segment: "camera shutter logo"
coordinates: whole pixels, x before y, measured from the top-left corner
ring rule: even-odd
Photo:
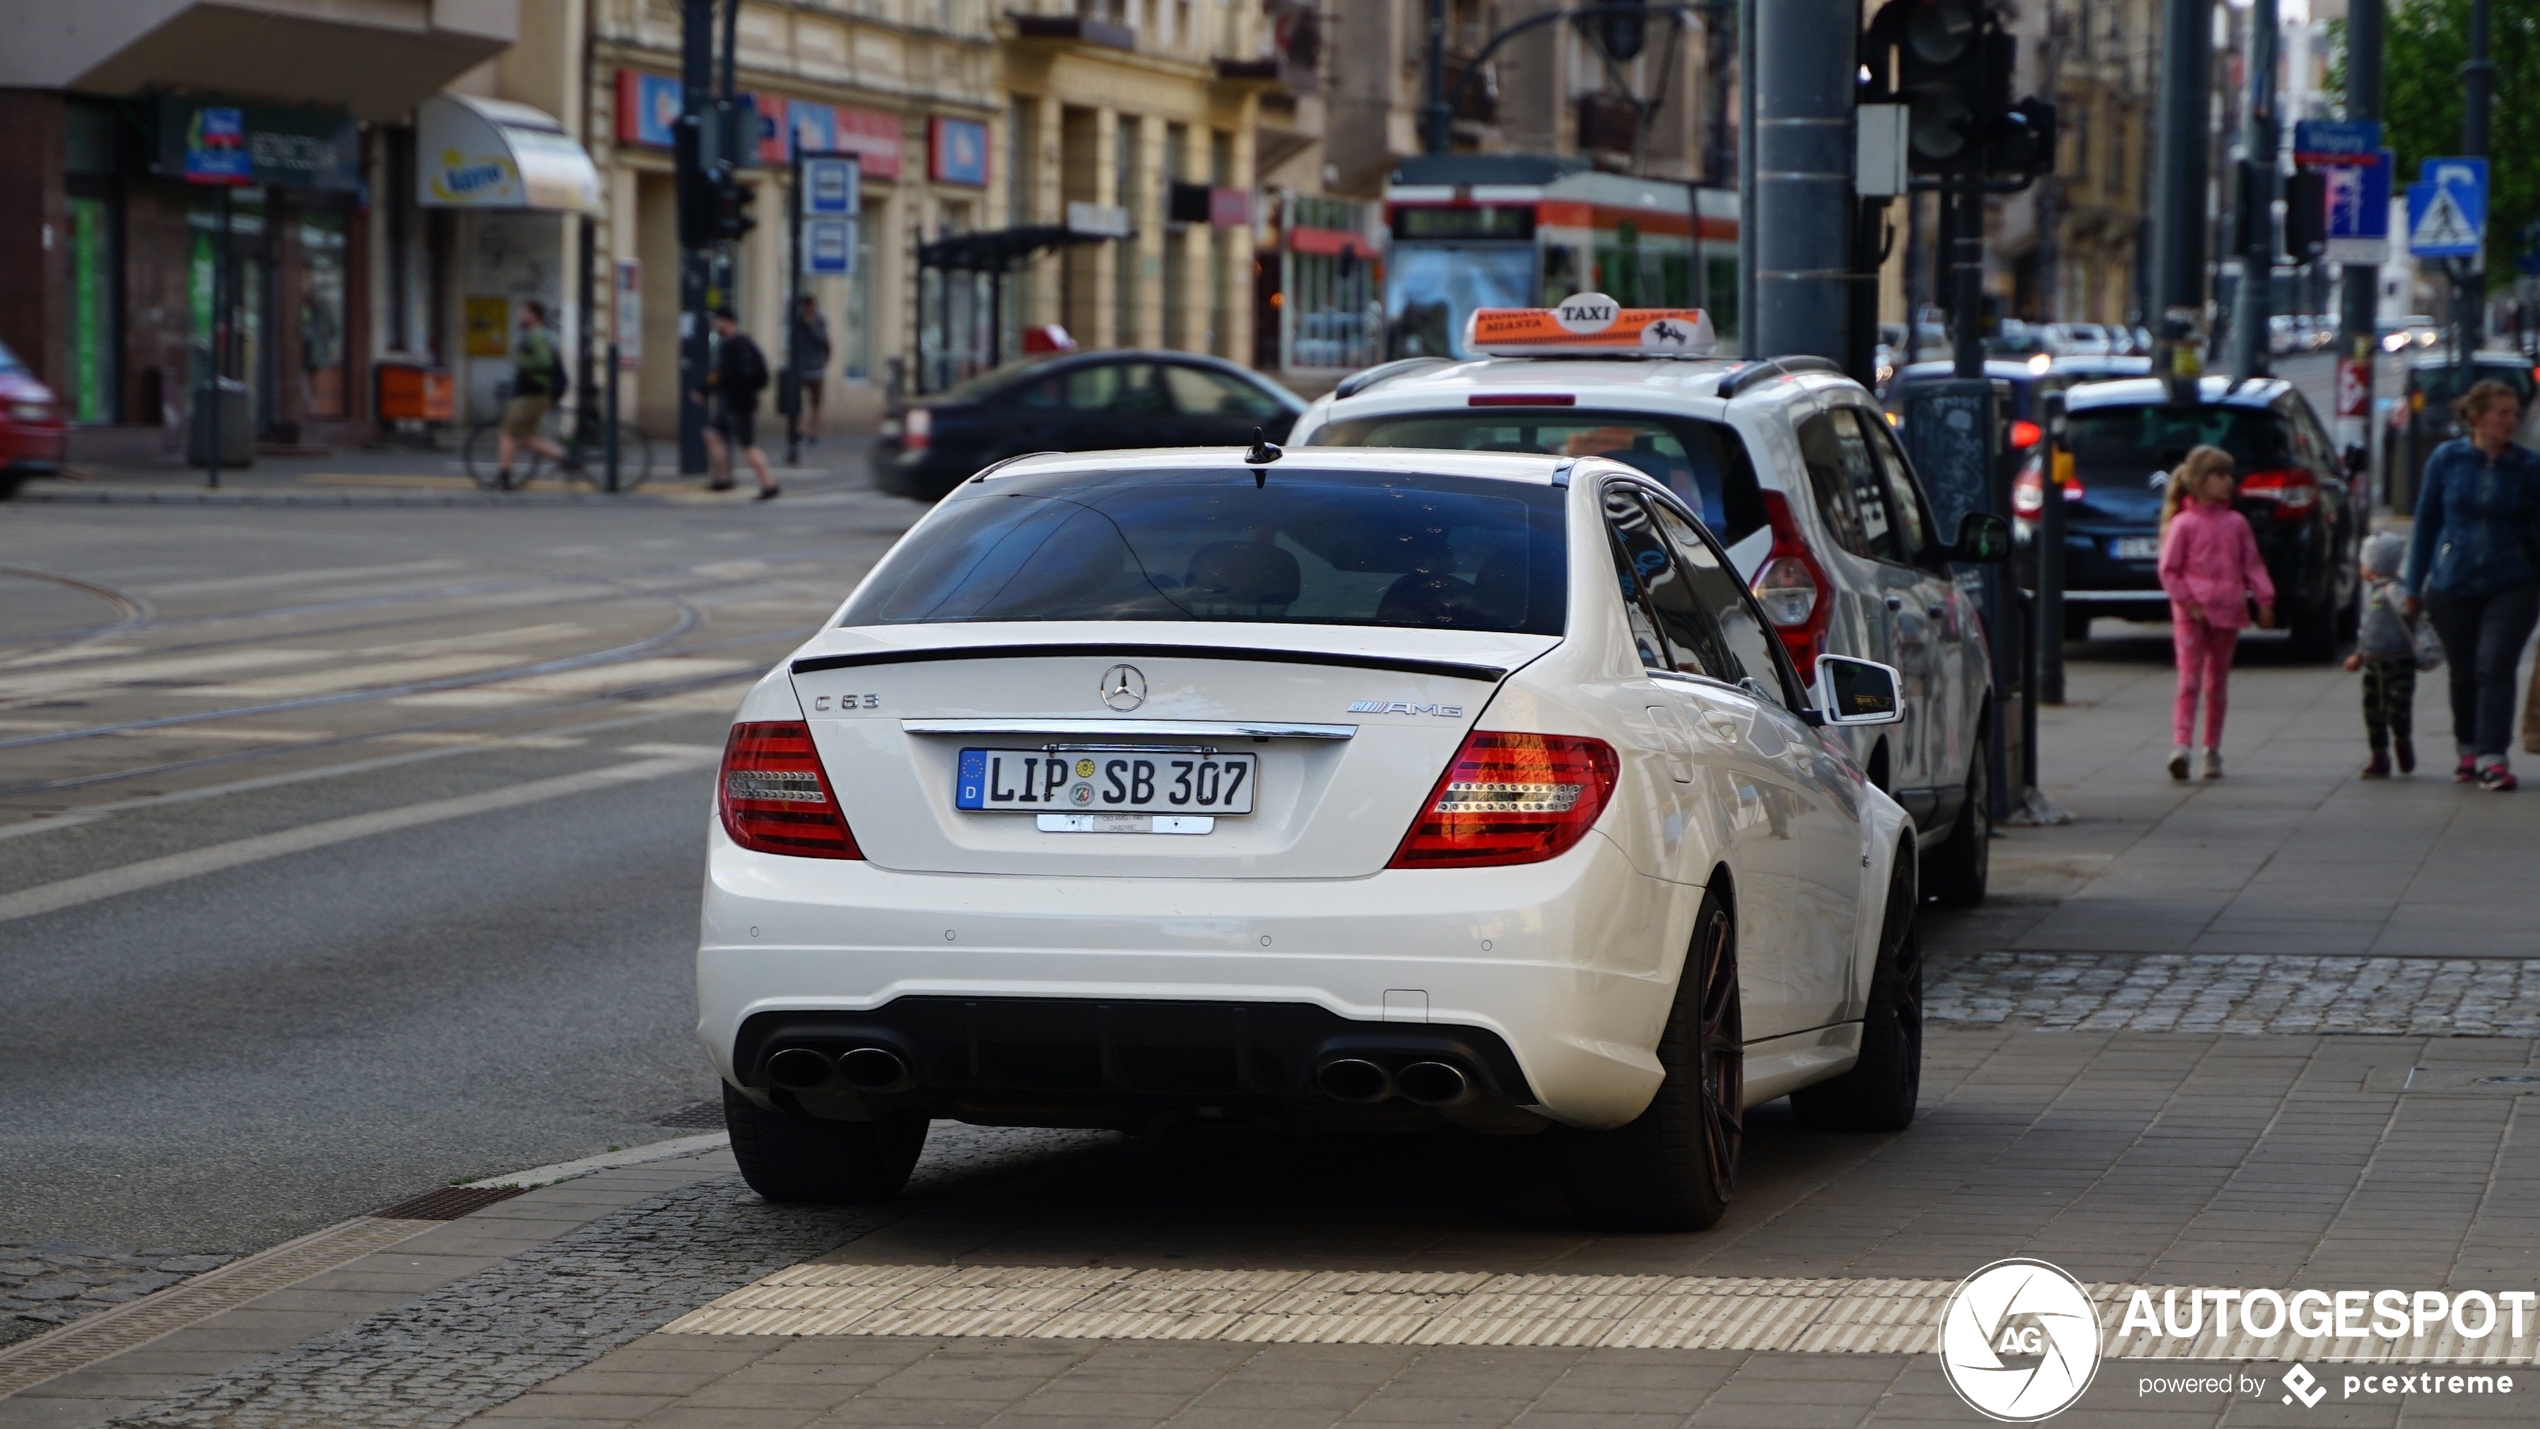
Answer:
[[[2090,1385],[2100,1359],[2100,1325],[2096,1308],[2079,1282],[2056,1266],[2037,1260],[2008,1259],[1985,1266],[1959,1285],[1944,1309],[1939,1355],[1950,1385],[1970,1407],[1991,1418],[2011,1422],[2032,1422],[2052,1417],[2074,1404]]]

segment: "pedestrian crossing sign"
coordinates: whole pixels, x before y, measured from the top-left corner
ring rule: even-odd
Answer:
[[[2425,161],[2420,181],[2408,189],[2408,247],[2417,258],[2465,258],[2478,256],[2483,246],[2487,207],[2487,161],[2480,158],[2444,158]]]

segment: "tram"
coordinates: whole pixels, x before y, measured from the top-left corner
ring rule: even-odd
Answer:
[[[1577,159],[1522,155],[1442,155],[1405,160],[1386,189],[1384,214],[1390,235],[1384,285],[1387,357],[1470,356],[1462,347],[1468,317],[1475,308],[1548,306],[1581,290],[1606,293],[1626,307],[1700,307],[1710,312],[1723,340],[1736,332],[1738,203],[1734,191],[1589,171]]]

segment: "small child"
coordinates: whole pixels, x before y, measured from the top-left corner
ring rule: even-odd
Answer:
[[[2366,541],[2360,564],[2366,592],[2356,651],[2344,661],[2346,670],[2363,672],[2363,713],[2371,755],[2361,777],[2381,779],[2390,775],[2394,750],[2399,773],[2412,773],[2417,765],[2412,740],[2412,719],[2418,667],[2413,631],[2401,604],[2407,594],[2398,582],[2406,554],[2406,542],[2396,534],[2382,533]]]
[[[2175,746],[2165,766],[2173,779],[2188,779],[2196,710],[2201,693],[2206,721],[2202,777],[2219,780],[2223,773],[2220,749],[2234,652],[2254,599],[2260,628],[2273,627],[2275,591],[2246,518],[2233,509],[2234,459],[2221,448],[2203,444],[2190,450],[2172,472],[2163,507],[2158,572],[2171,601],[2178,683],[2174,717]]]

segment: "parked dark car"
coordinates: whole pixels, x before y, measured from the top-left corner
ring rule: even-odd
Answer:
[[[2173,403],[2166,384],[2149,378],[2084,384],[2066,392],[2067,434],[2075,478],[2066,491],[2065,633],[2068,639],[2085,638],[2097,614],[2164,621],[2169,609],[2158,580],[2159,516],[2170,469],[2196,444],[2217,445],[2236,458],[2239,490],[2235,505],[2249,519],[2277,593],[2277,611],[2299,659],[2328,660],[2358,615],[2357,557],[2369,518],[2368,504],[2355,497],[2326,432],[2301,392],[2282,379],[2203,379],[2194,403]],[[2038,456],[2020,468],[2012,493],[2021,567],[2034,573],[2036,523],[2044,501]]]
[[[12,496],[26,477],[58,471],[64,456],[65,429],[62,411],[54,393],[34,376],[5,346],[0,346],[0,500]]]
[[[2529,360],[2510,350],[2480,351],[2466,365],[2440,349],[2424,351],[2410,359],[2399,400],[2392,406],[2388,433],[2384,443],[2382,491],[2394,511],[2412,511],[2423,468],[2433,448],[2461,434],[2451,405],[2475,381],[2495,379],[2511,387],[2526,409],[2520,440],[2530,446],[2540,434],[2540,410],[2533,410],[2536,370]]]
[[[881,424],[873,461],[874,484],[882,490],[931,502],[997,459],[1035,452],[1248,444],[1257,427],[1272,441],[1282,441],[1305,405],[1295,394],[1249,370],[1217,358],[1182,352],[1123,350],[1061,355],[995,369],[940,394],[920,398],[890,412]]]

